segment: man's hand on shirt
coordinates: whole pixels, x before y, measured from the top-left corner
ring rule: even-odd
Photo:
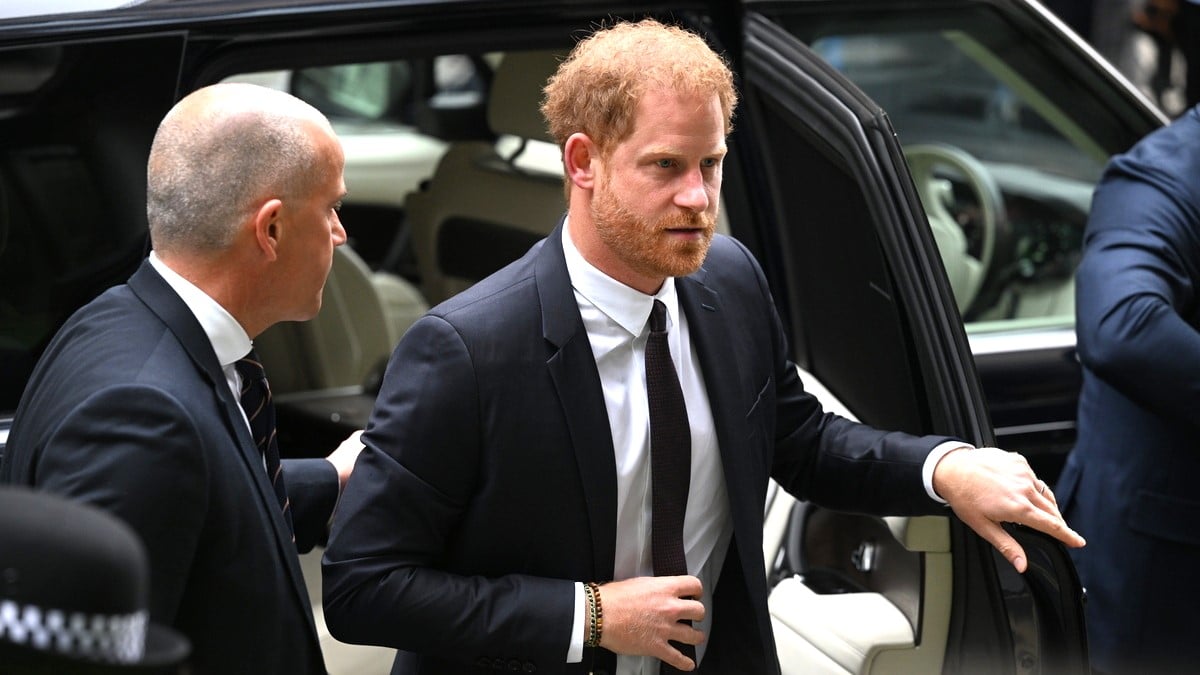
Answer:
[[[600,587],[603,615],[601,646],[617,654],[653,656],[683,671],[692,671],[695,666],[694,662],[669,644],[667,640],[696,645],[705,639],[704,633],[679,621],[684,620],[701,621],[705,614],[705,607],[698,599],[702,592],[702,584],[695,576],[668,576],[664,577],[639,577],[606,583]]]
[[[951,451],[940,460],[934,470],[933,487],[936,493],[947,501],[958,517],[992,545],[1022,574],[1027,568],[1027,559],[1023,547],[1000,526],[1006,522],[1019,523],[1051,535],[1070,547],[1083,547],[1086,542],[1081,536],[1068,527],[1059,510],[1053,492],[1036,475],[1023,456],[996,448],[964,449]]]

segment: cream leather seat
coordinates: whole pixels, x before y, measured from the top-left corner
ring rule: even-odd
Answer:
[[[451,145],[422,190],[409,194],[405,204],[423,290],[431,305],[446,299],[523,254],[535,242],[551,231],[564,211],[561,158],[557,146],[550,141],[539,107],[543,86],[557,67],[560,59],[552,52],[510,52],[503,57],[495,73],[488,103],[488,124],[499,137],[498,142],[462,142]]]
[[[342,246],[335,249],[331,271],[325,287],[322,308],[315,318],[306,322],[286,322],[275,325],[255,339],[256,348],[270,376],[273,393],[277,396],[295,392],[341,388],[361,388],[368,376],[385,361],[405,330],[429,308],[414,285],[395,275],[373,272],[350,246]]]

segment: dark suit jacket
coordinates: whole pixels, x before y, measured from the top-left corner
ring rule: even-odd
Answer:
[[[1194,672],[1200,660],[1200,641],[1195,640],[1200,592],[1200,503],[1196,490],[1200,472],[1200,111],[1192,109],[1171,125],[1149,135],[1127,153],[1113,158],[1096,190],[1085,236],[1083,259],[1077,273],[1076,329],[1084,379],[1078,405],[1078,439],[1055,489],[1067,521],[1089,541],[1087,547],[1071,551],[1088,594],[1087,617],[1093,664],[1105,672],[1153,672],[1151,664],[1177,658],[1184,672]]]
[[[293,545],[264,466],[206,335],[184,303],[147,262],[124,285],[109,290],[71,317],[48,347],[29,382],[17,412],[0,472],[0,481],[29,485],[103,507],[128,521],[147,544],[151,566],[151,619],[177,628],[192,640],[194,673],[296,674],[325,672],[310,605],[298,561],[297,546],[308,549],[320,538],[337,497],[337,472],[323,459],[285,462],[285,479],[294,510],[298,544]]]
[[[391,358],[377,405],[363,439],[367,445],[343,494],[324,560],[325,616],[332,633],[341,640],[394,646],[403,649],[392,672],[469,673],[500,668],[550,673],[613,672],[614,654],[587,649],[582,664],[564,663],[573,621],[573,581],[608,580],[613,575],[617,489],[614,451],[597,369],[566,270],[560,227],[523,258],[433,310],[410,329]],[[714,599],[714,624],[703,666],[705,672],[761,673],[777,671],[762,554],[763,502],[771,475],[799,496],[833,507],[879,512],[930,512],[938,508],[922,489],[921,468],[924,457],[940,439],[886,434],[821,413],[817,401],[802,390],[763,276],[747,250],[732,239],[717,237],[702,270],[676,283],[700,361],[715,421],[735,533]]]

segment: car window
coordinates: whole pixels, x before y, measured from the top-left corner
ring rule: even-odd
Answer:
[[[1074,299],[1073,278],[1093,188],[1109,155],[1125,140],[1091,118],[1103,115],[1102,106],[1089,107],[1066,82],[1072,79],[1057,60],[1045,58],[1041,46],[982,7],[921,18],[915,14],[866,13],[817,23],[784,16],[780,20],[833,66],[844,73],[887,112],[902,144],[969,333],[1073,325]]]
[[[431,175],[448,141],[485,134],[483,114],[487,85],[487,61],[483,57],[454,54],[427,58],[342,64],[285,70],[239,73],[226,77],[226,81],[249,82],[287,91],[310,103],[329,118],[347,151],[347,178],[351,188],[348,204],[402,208],[404,198]],[[389,237],[395,225],[387,224],[386,233],[368,232],[374,225],[360,227],[352,235],[368,260],[375,265],[383,263],[377,256],[385,243],[376,239]]]
[[[155,125],[170,106],[178,71],[179,37],[166,36],[91,45],[63,44],[0,49],[0,413],[14,410],[36,362],[59,327],[76,309],[110,286],[123,282],[134,270],[147,251],[144,190],[146,160]]]
[[[303,432],[285,440],[295,453],[313,453],[347,430],[364,426],[382,366],[404,332],[425,310],[516,258],[553,228],[565,207],[559,149],[546,136],[538,108],[541,86],[560,57],[558,52],[448,54],[226,75],[222,80],[254,83],[290,92],[322,111],[333,124],[345,151],[347,190],[340,216],[348,234],[347,245],[337,250],[320,315],[306,324],[279,324],[255,339],[257,349],[269,369],[281,419]],[[493,76],[508,57],[521,61],[497,88],[493,88]],[[516,78],[510,74],[528,66],[542,69]]]
[[[400,121],[411,123],[411,112],[404,108],[412,93],[411,81],[412,67],[407,61],[353,64],[331,67],[311,68],[298,71],[293,75],[292,92],[311,103],[331,118],[377,121],[394,112]]]

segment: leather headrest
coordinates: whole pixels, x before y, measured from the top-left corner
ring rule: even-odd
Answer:
[[[561,59],[552,52],[532,51],[506,53],[495,72],[488,104],[488,124],[495,133],[553,142],[548,133],[546,123],[540,112],[543,90],[548,80],[556,71]]]

